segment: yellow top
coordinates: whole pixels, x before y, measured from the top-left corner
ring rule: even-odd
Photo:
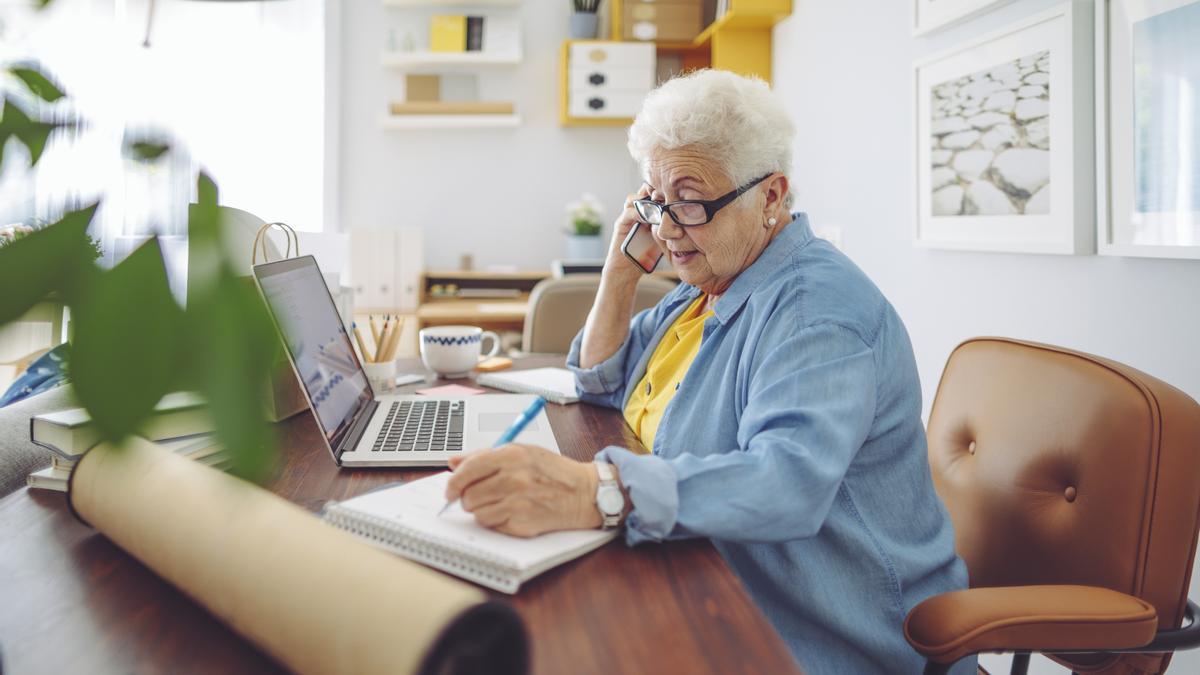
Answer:
[[[666,409],[699,350],[702,338],[704,321],[714,313],[710,310],[701,312],[707,296],[702,294],[681,314],[663,336],[649,360],[645,374],[632,393],[624,409],[624,418],[646,448],[652,448],[657,430]]]

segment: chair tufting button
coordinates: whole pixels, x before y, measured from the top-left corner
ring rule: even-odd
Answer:
[[[1072,502],[1076,500],[1077,491],[1074,486],[1068,486],[1064,492],[1064,496],[1067,502]]]
[[[976,443],[975,441],[971,441],[968,446],[967,449],[968,452],[973,455],[976,451]]]

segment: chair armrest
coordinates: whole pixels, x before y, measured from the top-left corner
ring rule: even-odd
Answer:
[[[1152,605],[1136,597],[1101,587],[1065,585],[1039,585],[1035,586],[976,588],[946,593],[929,598],[915,607],[905,619],[905,636],[914,649],[930,660],[940,663],[952,663],[965,656],[988,651],[1096,651],[1141,647],[1154,639],[1158,615]]]

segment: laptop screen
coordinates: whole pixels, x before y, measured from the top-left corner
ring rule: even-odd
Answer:
[[[310,255],[254,267],[254,272],[283,338],[292,361],[308,394],[318,421],[331,447],[336,449],[357,416],[374,398],[352,345],[314,258]]]

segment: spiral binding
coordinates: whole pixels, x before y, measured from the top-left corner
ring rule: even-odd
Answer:
[[[515,593],[520,583],[519,569],[514,562],[481,549],[446,540],[412,528],[405,527],[387,519],[331,503],[325,507],[324,519],[335,526],[406,557],[423,562],[456,575],[465,577],[502,592]]]

